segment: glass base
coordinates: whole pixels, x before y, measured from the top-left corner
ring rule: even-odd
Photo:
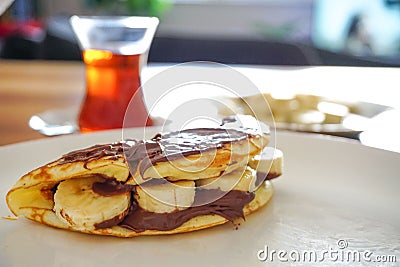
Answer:
[[[38,131],[43,134],[47,136],[54,136],[59,135],[70,134],[79,132],[79,128],[77,122],[78,115],[79,111],[79,107],[69,107],[69,108],[49,110],[39,114],[34,115],[30,118],[29,122],[29,126],[33,129]]]
[[[79,133],[80,131],[78,124],[79,107],[70,107],[68,108],[49,110],[42,113],[36,114],[31,117],[29,121],[29,125],[32,129],[37,131],[44,135],[49,136],[65,135],[68,134]],[[152,117],[153,122],[153,126],[158,127],[162,126],[162,129],[166,130],[169,128],[165,128],[172,122],[160,117]]]

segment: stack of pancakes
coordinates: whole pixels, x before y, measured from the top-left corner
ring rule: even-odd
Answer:
[[[246,215],[266,204],[272,195],[273,189],[269,179],[279,176],[282,170],[282,154],[279,150],[268,148],[269,135],[252,129],[219,127],[182,130],[178,132],[161,133],[149,140],[128,140],[111,144],[98,145],[88,148],[71,152],[57,160],[34,170],[23,176],[7,194],[7,202],[11,211],[16,215],[22,215],[32,220],[56,227],[87,233],[125,237],[144,235],[167,234],[186,232],[205,228],[231,221],[236,225]]]

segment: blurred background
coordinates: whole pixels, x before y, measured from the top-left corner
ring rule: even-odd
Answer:
[[[0,18],[0,57],[10,59],[81,60],[81,54],[68,20],[71,15],[147,15],[160,17],[160,24],[149,54],[149,62],[183,62],[197,60],[207,60],[230,64],[296,65],[381,66],[400,66],[400,0],[248,0],[121,0],[117,1],[105,0],[16,0]]]

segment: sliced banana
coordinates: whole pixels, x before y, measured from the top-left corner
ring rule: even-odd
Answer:
[[[243,169],[222,175],[221,177],[204,179],[196,181],[196,185],[205,189],[218,189],[226,192],[232,190],[236,190],[252,192],[258,187],[262,180],[257,181],[257,173],[263,173],[275,176],[279,176],[282,174],[283,162],[283,152],[277,149],[267,147],[259,154],[250,159],[248,166],[244,171]]]
[[[256,171],[248,166],[247,168],[222,175],[221,177],[198,180],[197,182],[197,186],[203,189],[218,189],[222,191],[227,192],[233,190],[235,190],[251,192],[255,190],[256,176]]]
[[[271,174],[278,176],[282,174],[283,164],[283,152],[278,149],[270,147],[266,147],[261,153],[255,156],[249,161],[248,165],[252,168],[256,170],[260,173]]]
[[[103,178],[92,176],[94,177],[76,178],[63,181],[58,185],[57,190],[54,196],[54,207],[53,209],[59,219],[69,225],[74,229],[79,230],[83,230],[94,229],[96,224],[103,222],[116,217],[122,218],[127,214],[130,203],[130,192],[112,196],[103,196],[96,193],[92,190],[93,183],[103,181]]]
[[[173,183],[169,182],[161,184],[153,185],[146,185],[138,186],[136,190],[135,198],[141,208],[148,211],[158,213],[167,213],[179,210],[183,210],[189,207],[193,204],[195,195],[195,185],[194,181],[179,181]]]

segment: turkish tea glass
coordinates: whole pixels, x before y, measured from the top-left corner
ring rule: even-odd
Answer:
[[[143,99],[143,93],[141,87],[141,69],[147,62],[147,55],[159,21],[156,17],[104,17],[72,16],[70,21],[81,48],[84,62],[86,67],[86,96],[82,104],[78,117],[78,124],[81,132],[85,132],[126,127],[152,126],[153,122],[149,115]],[[128,105],[134,105],[134,116],[129,116],[130,121],[123,121]]]

